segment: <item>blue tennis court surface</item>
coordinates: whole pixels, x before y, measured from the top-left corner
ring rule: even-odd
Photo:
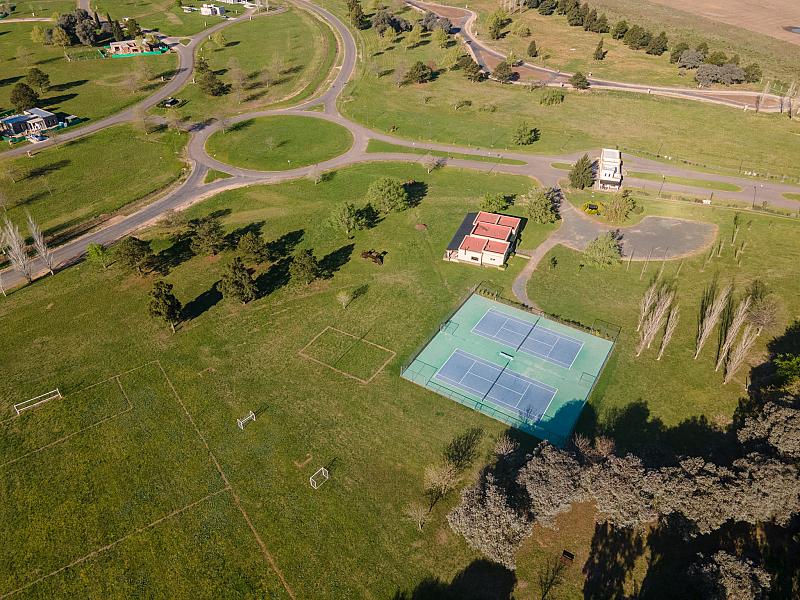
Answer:
[[[499,366],[457,349],[435,375],[435,378],[470,393],[515,410],[521,417],[532,423],[538,421],[545,412],[556,393],[557,389],[529,378],[507,370]]]
[[[552,331],[534,322],[524,321],[494,309],[489,309],[475,326],[473,332],[522,352],[535,356],[567,369],[571,368],[583,346],[582,342],[566,335]]]

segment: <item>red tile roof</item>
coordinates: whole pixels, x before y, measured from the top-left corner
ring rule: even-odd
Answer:
[[[468,235],[469,236],[465,236],[459,248],[461,250],[477,252],[482,252],[485,248],[489,242],[488,240]]]
[[[518,228],[521,222],[521,219],[511,216],[501,215],[499,221],[498,219],[498,224],[510,227],[515,230]]]
[[[473,235],[504,241],[508,240],[512,234],[512,229],[506,226],[484,223],[477,223],[473,229],[472,234]]]
[[[493,240],[488,240],[484,251],[494,253],[504,256],[510,245],[508,242],[504,242]]]
[[[474,223],[484,222],[486,223],[495,224],[498,222],[500,215],[493,213],[481,211],[477,215],[475,219]]]

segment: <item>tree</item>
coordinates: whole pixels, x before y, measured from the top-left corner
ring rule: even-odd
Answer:
[[[289,267],[290,275],[291,279],[302,283],[306,285],[310,284],[322,275],[322,270],[316,258],[310,249],[304,249],[295,255]]]
[[[696,360],[714,328],[718,322],[727,304],[733,289],[731,284],[726,285],[718,294],[716,281],[713,281],[704,291],[701,301],[698,325],[696,339],[696,350],[693,358]]]
[[[242,102],[247,85],[247,76],[236,58],[232,57],[228,63],[228,73],[231,83],[231,88],[235,95],[238,103]]]
[[[611,196],[604,204],[603,215],[608,222],[618,224],[624,223],[631,211],[635,210],[636,204],[635,199],[631,195],[629,190],[623,190]]]
[[[724,52],[718,50],[708,54],[705,58],[704,62],[711,65],[720,66],[724,65],[728,61],[727,56]]]
[[[364,225],[360,212],[352,202],[346,201],[333,208],[328,218],[327,224],[332,228],[340,230],[349,238],[353,238],[353,232],[358,229],[362,229]]]
[[[474,61],[471,57],[466,57],[468,60],[463,68],[464,76],[469,80],[475,82],[479,82],[483,80],[484,74],[482,69],[479,64]]]
[[[419,25],[415,25],[407,34],[405,37],[406,47],[410,49],[417,47],[421,43],[422,39],[422,27]]]
[[[142,28],[134,18],[128,18],[125,22],[125,32],[129,39],[134,39],[142,36]]]
[[[25,79],[26,83],[32,88],[42,94],[48,91],[50,86],[50,79],[48,74],[33,66],[28,72]]]
[[[180,320],[182,309],[182,305],[172,292],[173,285],[162,280],[156,282],[149,295],[150,299],[148,307],[148,311],[151,317],[161,319],[168,323],[173,333],[175,332],[175,326]]]
[[[363,30],[369,28],[369,21],[364,13],[360,2],[354,2],[349,11],[349,16],[352,24],[356,29]]]
[[[709,64],[701,64],[697,70],[695,75],[695,79],[700,86],[706,87],[721,81],[721,68],[717,66]]]
[[[432,38],[437,47],[442,48],[442,49],[447,48],[450,42],[450,38],[448,32],[441,28],[437,28],[433,30]]]
[[[740,339],[738,343],[731,350],[726,365],[723,383],[727,384],[731,381],[738,370],[742,365],[753,346],[758,336],[756,328],[752,325],[748,323],[745,327]]]
[[[751,63],[744,67],[745,79],[746,83],[754,83],[759,82],[762,78],[762,71],[760,66],[756,63]]]
[[[191,249],[197,254],[216,255],[225,246],[225,238],[224,231],[221,224],[218,219],[208,216],[191,222]]]
[[[753,301],[749,309],[748,322],[752,324],[756,327],[757,334],[759,335],[765,330],[769,330],[775,327],[778,323],[778,315],[780,308],[780,304],[777,298],[771,294],[755,295],[751,294]]]
[[[372,182],[368,188],[366,195],[367,201],[372,205],[377,207],[382,213],[398,212],[406,209],[409,205],[410,201],[407,190],[403,184],[399,179],[392,177],[382,177]]]
[[[80,43],[86,46],[93,46],[97,41],[96,25],[92,19],[86,19],[79,22],[78,23],[75,28],[75,34]]]
[[[553,597],[552,592],[565,581],[564,571],[568,568],[566,564],[558,555],[551,555],[546,559],[537,576],[537,581],[540,593],[540,600],[547,600]]]
[[[139,239],[133,236],[129,236],[122,239],[115,247],[114,253],[117,261],[125,267],[131,270],[135,270],[140,275],[144,273],[146,268],[150,265],[153,255],[150,245],[150,242]]]
[[[593,185],[595,180],[594,169],[594,162],[589,158],[588,154],[584,154],[573,166],[569,173],[569,181],[572,188],[579,189],[584,189]]]
[[[57,26],[52,30],[51,39],[53,44],[60,47],[65,50],[66,47],[71,45],[72,41],[70,35],[61,27]]]
[[[414,83],[421,84],[431,80],[433,77],[433,70],[427,65],[421,61],[416,61],[405,74],[402,80],[402,84],[406,85],[407,84]]]
[[[695,69],[699,67],[703,64],[704,56],[702,53],[696,50],[684,50],[681,54],[678,60],[678,67],[685,69]]]
[[[668,39],[665,32],[663,31],[657,36],[653,37],[649,44],[647,45],[646,50],[647,54],[659,56],[665,53],[668,49]]]
[[[496,80],[501,83],[508,83],[513,79],[515,74],[510,64],[506,61],[501,61],[495,68],[492,73],[492,77]]]
[[[606,56],[606,52],[603,47],[604,43],[603,39],[601,38],[598,43],[594,52],[593,57],[595,60],[600,61],[604,60],[605,56]]]
[[[21,112],[27,110],[36,106],[39,100],[39,94],[26,83],[19,82],[12,88],[10,96],[10,102],[18,112]]]
[[[405,507],[403,513],[406,518],[417,526],[420,532],[422,531],[429,517],[429,511],[421,504],[417,502],[412,502]]]
[[[525,211],[525,215],[530,222],[540,224],[555,223],[559,218],[557,203],[559,196],[559,191],[555,188],[550,188],[546,189],[532,189],[526,196],[524,205]]]
[[[531,40],[527,48],[526,52],[528,57],[533,58],[538,57],[539,52],[537,47],[536,40]]]
[[[605,232],[597,237],[587,245],[583,252],[583,257],[587,264],[603,268],[613,266],[617,264],[621,257],[621,247],[617,236],[612,232]]]
[[[121,25],[118,20],[114,20],[112,24],[112,35],[115,41],[122,41],[126,39],[126,37]]]
[[[41,26],[37,25],[32,28],[31,33],[31,39],[33,43],[45,45],[47,42],[47,36],[45,30]]]
[[[54,257],[45,240],[42,231],[29,212],[26,212],[26,218],[29,232],[33,241],[33,245],[38,257],[48,270],[52,276],[54,272]]]
[[[346,290],[342,290],[336,293],[336,301],[341,305],[342,309],[346,309],[349,304],[353,301],[353,294]]]
[[[424,475],[424,485],[425,493],[429,500],[429,513],[434,508],[436,504],[450,493],[454,489],[458,482],[459,476],[458,470],[451,464],[447,462],[440,465],[430,465],[425,468]]]
[[[219,49],[224,48],[227,44],[227,40],[224,35],[223,31],[218,31],[213,34],[210,37],[211,42]]]
[[[581,90],[585,90],[589,88],[590,84],[588,80],[585,75],[581,72],[576,72],[570,77],[569,81],[572,86],[576,89]]]
[[[6,254],[12,266],[30,283],[32,280],[32,265],[25,246],[25,242],[21,235],[17,226],[6,217],[4,217],[3,226],[0,232],[0,247],[4,248]]]
[[[718,551],[710,557],[706,557],[702,554],[698,554],[698,560],[689,568],[689,574],[698,578],[701,583],[703,598],[726,600],[761,600],[767,597],[771,584],[771,577],[765,570],[755,565],[751,560],[744,558],[739,558],[724,551]]]
[[[550,106],[559,104],[563,103],[565,99],[565,95],[564,91],[560,89],[550,88],[543,93],[540,99],[540,105]]]
[[[257,263],[263,261],[267,255],[267,248],[261,236],[257,233],[253,231],[249,231],[240,237],[237,246],[238,252],[245,258]]]
[[[690,49],[690,46],[686,42],[682,42],[673,47],[670,53],[670,63],[675,64],[679,61],[681,56],[685,51]]]
[[[226,91],[226,85],[219,78],[215,72],[211,70],[207,70],[198,74],[196,81],[200,89],[206,94],[212,96],[222,96]]]
[[[626,20],[619,20],[614,26],[611,31],[611,36],[615,39],[623,39],[628,30],[629,26]]]
[[[509,206],[509,200],[503,193],[486,193],[481,200],[480,205],[480,210],[482,211],[495,213],[503,211]]]
[[[530,127],[527,122],[523,121],[513,132],[512,140],[515,145],[531,145],[539,139],[539,130],[536,128]]]
[[[487,19],[487,27],[489,36],[492,40],[496,40],[502,38],[502,31],[508,19],[507,14],[502,10],[497,10],[490,14]]]
[[[112,259],[112,256],[108,249],[101,244],[97,243],[92,243],[87,246],[86,253],[86,257],[89,262],[100,265],[104,270],[107,269]]]
[[[674,305],[668,314],[664,332],[657,357],[660,361],[667,347],[673,336],[679,322],[680,316],[679,305]]]
[[[30,67],[34,59],[34,55],[32,51],[26,46],[19,46],[16,52],[15,59],[19,65],[26,68]]]
[[[245,304],[257,298],[257,287],[254,279],[242,261],[241,257],[236,256],[230,264],[225,268],[220,282],[219,289],[223,296],[233,298]]]
[[[715,372],[719,370],[725,362],[741,328],[746,322],[750,305],[752,301],[751,296],[747,296],[740,301],[732,316],[725,332],[724,339],[718,353],[718,358],[715,367]]]
[[[476,485],[466,488],[462,493],[461,502],[446,516],[451,528],[462,535],[471,547],[481,552],[490,559],[510,569],[515,569],[515,553],[522,541],[530,535],[533,530],[525,512],[516,509],[510,505],[502,488],[496,483],[493,475],[488,474],[483,481],[479,481]]]

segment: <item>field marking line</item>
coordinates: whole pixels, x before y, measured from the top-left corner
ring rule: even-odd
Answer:
[[[0,599],[7,598],[29,588],[46,579],[102,554],[130,538],[156,526],[173,517],[193,508],[201,503],[226,491],[228,491],[228,487],[224,487],[214,492],[213,492],[202,498],[175,510],[146,525],[140,527],[122,537],[83,556],[58,569],[20,587],[0,595]]]
[[[155,360],[159,367],[175,397],[205,448],[207,452],[231,496],[259,546],[263,556],[280,580],[285,590],[292,600],[297,600],[295,595],[273,557],[254,525],[248,514],[242,505],[240,498],[230,483],[228,478],[205,438],[182,400],[160,361]]]
[[[23,455],[0,464],[0,469],[55,446],[60,444],[75,436],[97,427],[109,421],[125,414],[131,411],[133,407],[131,402],[120,381],[118,375],[102,383],[106,383],[112,379],[116,379],[118,385],[126,401],[128,406],[123,410],[108,416],[94,423],[63,437],[48,443]]]
[[[304,346],[298,351],[298,355],[328,368],[342,375],[353,379],[363,384],[367,384],[380,374],[389,363],[396,358],[396,352],[388,348],[332,326],[328,325],[316,335]],[[363,379],[307,354],[306,351],[312,344],[329,330],[331,330],[386,352],[389,356],[368,379]],[[347,353],[346,351],[342,356]]]

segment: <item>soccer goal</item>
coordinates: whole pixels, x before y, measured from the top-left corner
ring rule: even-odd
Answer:
[[[237,420],[237,425],[240,430],[244,429],[246,424],[252,421],[256,421],[256,416],[252,410],[245,417]]]
[[[329,473],[327,469],[321,466],[310,478],[310,484],[313,489],[317,489],[329,479]]]
[[[15,404],[14,407],[17,415],[21,414],[24,411],[54,399],[60,399],[63,397],[58,388],[20,403]]]

